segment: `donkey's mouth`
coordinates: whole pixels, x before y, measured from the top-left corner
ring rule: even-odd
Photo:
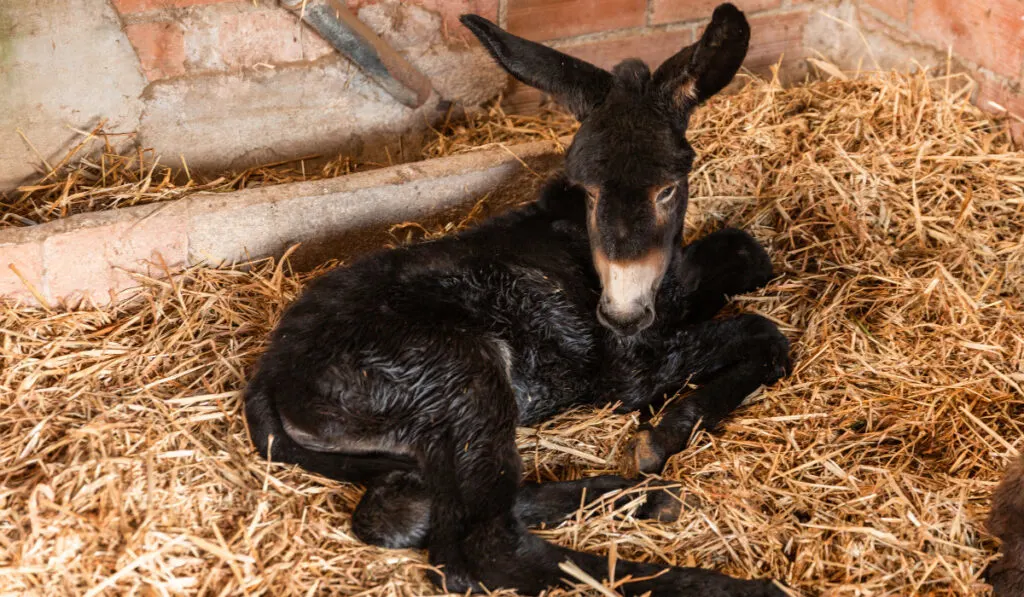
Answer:
[[[655,318],[655,310],[650,306],[644,305],[627,312],[621,312],[610,307],[603,299],[599,304],[597,311],[597,318],[601,324],[622,336],[632,336],[650,327]]]

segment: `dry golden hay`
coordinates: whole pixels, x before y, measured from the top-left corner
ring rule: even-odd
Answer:
[[[1014,152],[1004,131],[963,100],[965,79],[881,74],[785,89],[755,80],[742,93],[713,100],[692,123],[692,137],[701,156],[693,175],[689,237],[729,224],[750,229],[771,248],[780,276],[764,291],[738,300],[738,309],[761,312],[781,325],[794,341],[795,370],[792,377],[762,392],[717,434],[699,433],[689,449],[671,460],[664,474],[702,502],[673,523],[644,522],[595,506],[541,535],[562,545],[628,558],[710,567],[744,577],[777,577],[805,595],[979,595],[987,591],[979,577],[996,550],[982,526],[996,480],[1024,437],[1022,274],[1024,251],[1024,154]],[[49,313],[28,309],[2,311],[0,366],[0,592],[7,594],[436,595],[422,575],[423,553],[362,546],[350,533],[350,515],[361,490],[254,457],[242,421],[239,393],[272,325],[305,281],[282,263],[261,262],[249,272],[197,268],[169,281],[144,279],[145,291],[137,300],[104,309]],[[519,435],[530,478],[569,478],[607,472],[636,420],[604,409],[582,409]],[[597,593],[583,586],[550,594]]]
[[[107,133],[102,122],[72,148],[58,164],[43,163],[45,172],[35,182],[23,186],[10,194],[0,193],[0,227],[30,226],[80,213],[173,200],[201,191],[220,192],[291,182],[330,178],[391,165],[358,160],[342,155],[324,162],[315,155],[250,168],[240,172],[207,180],[193,176],[186,162],[162,159],[150,149],[140,149],[127,153],[118,151],[126,135]],[[548,111],[539,116],[508,115],[500,108],[500,99],[489,106],[458,119],[446,118],[431,134],[421,153],[424,159],[461,153],[487,145],[519,143],[557,138],[575,132],[576,122],[564,112]]]

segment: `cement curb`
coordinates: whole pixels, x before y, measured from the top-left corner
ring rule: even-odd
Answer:
[[[226,193],[199,193],[174,201],[77,215],[36,226],[0,229],[0,302],[28,305],[75,305],[85,300],[103,304],[118,299],[138,284],[132,273],[162,276],[196,264],[225,265],[279,255],[296,243],[304,243],[295,258],[312,263],[330,256],[347,257],[371,248],[391,224],[419,220],[470,205],[481,197],[502,187],[521,193],[526,186],[537,187],[537,179],[528,186],[516,181],[560,160],[558,143],[545,141],[505,147],[501,146],[459,155],[405,164],[326,180],[284,184]]]

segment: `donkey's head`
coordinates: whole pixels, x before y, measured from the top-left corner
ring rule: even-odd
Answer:
[[[749,40],[749,27],[742,13],[731,4],[719,5],[700,40],[669,58],[654,73],[640,60],[625,60],[610,72],[547,47],[507,33],[485,19],[475,15],[463,15],[462,20],[504,68],[518,80],[550,94],[582,122],[566,156],[566,172],[570,179],[588,191],[588,226],[594,265],[604,288],[597,312],[601,323],[626,336],[649,327],[654,319],[655,296],[672,258],[680,247],[682,226],[688,200],[687,178],[695,154],[684,137],[691,110],[729,83],[745,58]]]

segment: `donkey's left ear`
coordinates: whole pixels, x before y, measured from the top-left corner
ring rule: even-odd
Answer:
[[[698,42],[683,49],[663,63],[653,75],[654,83],[668,95],[676,106],[684,109],[698,105],[724,88],[732,79],[742,64],[749,45],[750,29],[744,14],[732,4],[727,3],[718,6],[713,13],[711,21]]]
[[[610,73],[596,66],[538,43],[527,40],[506,32],[493,23],[479,16],[468,14],[461,16],[460,21],[477,37],[492,56],[506,71],[524,83],[554,96],[556,100],[582,121],[603,100],[613,85],[613,78]]]

